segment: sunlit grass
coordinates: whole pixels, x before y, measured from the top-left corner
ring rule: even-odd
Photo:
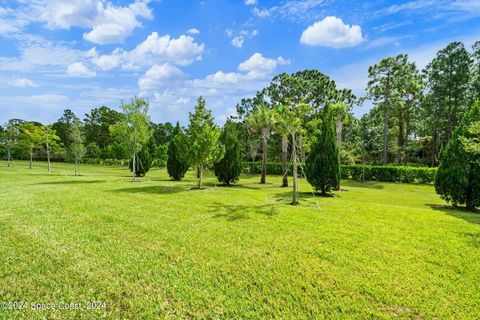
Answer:
[[[344,181],[340,192],[329,198],[313,197],[309,185],[301,180],[301,204],[295,207],[289,205],[290,189],[280,188],[280,177],[268,177],[270,184],[258,185],[258,177],[243,176],[238,186],[221,187],[212,176],[206,175],[206,190],[187,190],[195,183],[192,171],[183,182],[170,182],[164,170],[154,169],[140,183],[130,183],[127,169],[98,166],[81,166],[81,177],[73,177],[73,165],[55,163],[49,175],[43,163],[36,163],[33,170],[28,170],[26,163],[18,162],[13,169],[0,162],[0,302],[18,301],[57,304],[62,302],[86,304],[89,300],[105,302],[106,307],[98,310],[12,311],[0,309],[0,317],[53,318],[95,318],[103,316],[110,318],[344,318],[476,318],[480,312],[480,215],[450,209],[434,194],[433,186]]]

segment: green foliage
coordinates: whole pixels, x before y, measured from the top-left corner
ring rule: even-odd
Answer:
[[[136,167],[135,174],[138,177],[142,177],[146,175],[150,169],[152,165],[152,159],[149,148],[148,146],[144,146],[136,155],[136,159],[135,163]],[[135,172],[133,170],[133,161],[132,158],[129,162],[129,168],[131,172]]]
[[[153,157],[152,162],[152,166],[160,168],[164,168],[167,164],[168,156],[168,146],[165,144],[161,144],[159,145],[155,145],[152,153]]]
[[[219,181],[228,185],[237,182],[242,171],[242,155],[238,138],[238,134],[236,124],[227,120],[220,137],[220,141],[225,147],[225,153],[222,159],[214,165],[214,171],[216,176]]]
[[[104,148],[114,143],[114,138],[109,128],[114,125],[118,122],[122,120],[123,117],[122,114],[105,106],[100,107],[92,109],[89,113],[85,115],[84,121],[84,127],[86,142],[88,144],[93,143],[97,144],[100,148]]]
[[[75,175],[78,175],[78,165],[81,161],[83,157],[86,153],[86,148],[84,144],[85,139],[84,136],[81,125],[77,122],[74,122],[70,128],[68,136],[68,140],[70,144],[67,150],[67,157],[74,161],[75,165]]]
[[[440,163],[435,180],[435,188],[438,194],[444,199],[454,205],[461,205],[465,204],[468,209],[473,209],[480,206],[480,154],[465,148],[462,139],[478,138],[478,135],[470,131],[472,125],[480,121],[480,101],[477,101],[468,113],[464,117],[460,124],[454,132],[453,137],[441,153]]]
[[[198,170],[197,186],[200,190],[202,186],[202,176],[204,168],[217,162],[223,157],[224,151],[224,146],[219,143],[219,138],[221,134],[221,129],[215,124],[211,111],[206,108],[204,99],[199,96],[194,112],[189,114],[189,126],[184,135],[179,136],[177,148],[179,147],[182,160],[193,166],[196,166]]]
[[[90,142],[86,147],[86,156],[90,158],[99,158],[101,154],[101,150],[99,146],[94,142]]]
[[[396,182],[405,183],[417,183],[426,184],[433,183],[435,176],[436,168],[399,166],[380,166],[358,165],[342,165],[341,169],[342,179],[349,179],[369,181]]]
[[[168,174],[172,179],[176,181],[180,181],[184,176],[189,167],[188,162],[181,160],[180,149],[177,144],[184,142],[185,138],[181,128],[178,122],[173,132],[172,138],[168,146],[168,151],[167,170]]]
[[[307,157],[305,164],[305,172],[308,182],[312,185],[315,190],[320,191],[324,195],[332,189],[337,187],[340,182],[340,171],[339,152],[336,143],[335,127],[332,116],[327,107],[324,111],[321,134],[318,140],[316,141]]]
[[[52,124],[52,129],[54,129],[59,137],[60,142],[67,148],[70,146],[69,134],[73,124],[80,121],[79,119],[71,109],[65,109],[62,117]]]

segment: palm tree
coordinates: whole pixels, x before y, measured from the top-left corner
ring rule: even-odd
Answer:
[[[248,127],[253,131],[261,134],[263,144],[262,153],[262,171],[260,184],[266,184],[266,171],[267,153],[268,141],[270,137],[272,131],[275,125],[275,117],[271,109],[264,105],[251,113],[247,120]]]

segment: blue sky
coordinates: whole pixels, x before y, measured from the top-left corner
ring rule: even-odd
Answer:
[[[480,40],[480,0],[346,1],[312,0],[286,0],[282,1],[250,0],[208,1],[164,0],[160,1],[134,0],[109,1],[105,0],[0,0],[0,124],[13,117],[51,123],[59,118],[65,108],[71,108],[82,118],[91,108],[105,105],[117,109],[121,100],[127,100],[136,95],[148,98],[151,104],[151,117],[154,122],[181,121],[184,125],[198,95],[203,95],[219,123],[234,112],[235,105],[241,98],[250,96],[267,84],[274,75],[281,72],[293,72],[307,68],[315,68],[335,79],[339,87],[351,88],[358,95],[363,95],[367,79],[367,67],[387,56],[407,52],[421,69],[432,59],[437,51],[452,41],[463,41],[469,50],[474,41]],[[368,105],[354,109],[357,116],[368,111]]]

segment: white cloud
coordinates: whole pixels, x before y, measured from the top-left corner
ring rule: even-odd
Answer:
[[[253,5],[257,4],[258,1],[256,0],[244,0],[245,4],[248,5]]]
[[[18,78],[8,83],[11,85],[11,86],[20,88],[33,87],[37,87],[37,86],[34,82],[29,79],[25,78]]]
[[[117,47],[117,49],[113,51],[111,55],[105,55],[97,56],[95,52],[95,54],[92,59],[92,63],[96,65],[98,67],[105,71],[110,70],[119,66],[120,65],[122,61],[120,53],[120,51]]]
[[[47,0],[35,0],[28,8],[31,21],[40,21],[46,23],[47,27],[51,29],[68,29],[72,27],[79,27],[91,29],[89,32],[84,33],[83,38],[89,41],[100,44],[119,43],[121,42],[132,33],[134,29],[142,26],[138,18],[152,19],[152,15],[151,11],[147,4],[149,0],[137,0],[127,6],[115,6],[111,2],[104,0],[73,0],[69,1]]]
[[[155,65],[145,72],[145,74],[139,79],[138,84],[141,91],[145,91],[152,88],[156,86],[162,85],[170,81],[183,77],[183,72],[177,68],[167,63],[159,65]]]
[[[187,33],[193,35],[199,34],[201,32],[196,28],[192,28],[188,30]]]
[[[244,42],[244,37],[240,35],[235,37],[231,40],[231,44],[236,47],[241,48],[243,46]]]
[[[360,26],[356,25],[345,25],[342,20],[336,17],[330,16],[326,16],[323,20],[316,22],[303,31],[300,41],[302,44],[324,46],[336,48],[340,48],[351,47],[359,44],[364,40]]]
[[[96,76],[96,72],[94,71],[89,70],[83,63],[79,62],[75,62],[75,63],[68,65],[66,73],[69,75],[73,77],[83,77],[85,78],[92,77]]]
[[[281,56],[275,59],[263,57],[261,53],[254,53],[250,58],[240,64],[237,68],[241,71],[248,72],[255,75],[263,75],[270,74],[277,66],[281,65],[285,65],[290,63],[290,61],[285,59]]]

